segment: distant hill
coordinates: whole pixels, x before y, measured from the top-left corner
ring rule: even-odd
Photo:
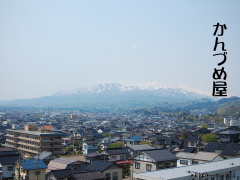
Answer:
[[[96,110],[107,110],[111,109],[118,110],[140,108],[149,106],[153,107],[160,104],[165,104],[162,102],[167,102],[171,104],[179,103],[192,102],[189,106],[199,106],[204,105],[198,101],[203,101],[208,103],[212,102],[212,97],[197,93],[184,90],[180,88],[169,88],[164,85],[156,83],[150,83],[138,85],[124,85],[116,83],[111,83],[109,84],[99,84],[91,86],[83,87],[78,88],[74,90],[66,92],[59,92],[51,96],[47,96],[39,98],[17,100],[0,102],[0,106],[15,107],[45,107],[50,106],[60,108],[76,108]]]

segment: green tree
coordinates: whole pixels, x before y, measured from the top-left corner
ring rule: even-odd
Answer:
[[[150,143],[152,142],[146,141],[141,141],[140,144],[147,144],[151,146],[154,146]]]
[[[201,123],[200,128],[208,128],[208,125],[206,124],[202,124]]]
[[[216,142],[217,136],[216,134],[208,133],[206,134],[201,136],[201,139],[205,142]]]
[[[117,143],[113,143],[108,146],[108,148],[120,148],[124,146],[123,143],[119,143],[121,142]]]
[[[103,134],[104,138],[111,136],[108,134],[110,133],[105,133]]]

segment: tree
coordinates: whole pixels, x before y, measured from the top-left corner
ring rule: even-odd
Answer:
[[[217,136],[216,134],[208,133],[206,134],[202,136],[201,135],[201,139],[205,142],[216,142]]]
[[[150,143],[152,142],[146,141],[141,141],[140,144],[148,144],[150,146],[154,146]]]
[[[120,148],[124,146],[123,143],[113,143],[109,145],[108,148]]]
[[[202,124],[201,123],[200,128],[208,128],[208,125],[206,124]]]
[[[103,134],[104,138],[111,136],[108,134],[110,133],[105,133]]]

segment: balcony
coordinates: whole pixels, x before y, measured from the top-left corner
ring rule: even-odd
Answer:
[[[20,142],[18,142],[19,145],[23,145],[36,148],[39,148],[39,146],[31,144]]]
[[[39,152],[37,151],[32,150],[19,147],[17,149],[28,153],[39,154]]]
[[[40,142],[40,140],[36,139],[28,138],[24,137],[20,137],[19,135],[18,139],[31,141],[36,142]]]

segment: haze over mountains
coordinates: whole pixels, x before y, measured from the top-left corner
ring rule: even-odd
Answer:
[[[28,99],[15,100],[11,101],[4,101],[0,102],[0,105],[5,106],[23,106],[44,107],[48,106],[59,107],[88,107],[101,106],[103,109],[107,106],[112,106],[125,107],[138,106],[162,102],[181,102],[189,100],[199,100],[203,98],[211,99],[211,97],[205,95],[192,92],[179,88],[170,88],[163,84],[155,83],[149,83],[137,85],[124,85],[117,83],[111,83],[107,84],[99,84],[91,86],[83,87],[78,88],[74,90],[65,92],[59,92],[51,96],[47,96],[38,98]]]

